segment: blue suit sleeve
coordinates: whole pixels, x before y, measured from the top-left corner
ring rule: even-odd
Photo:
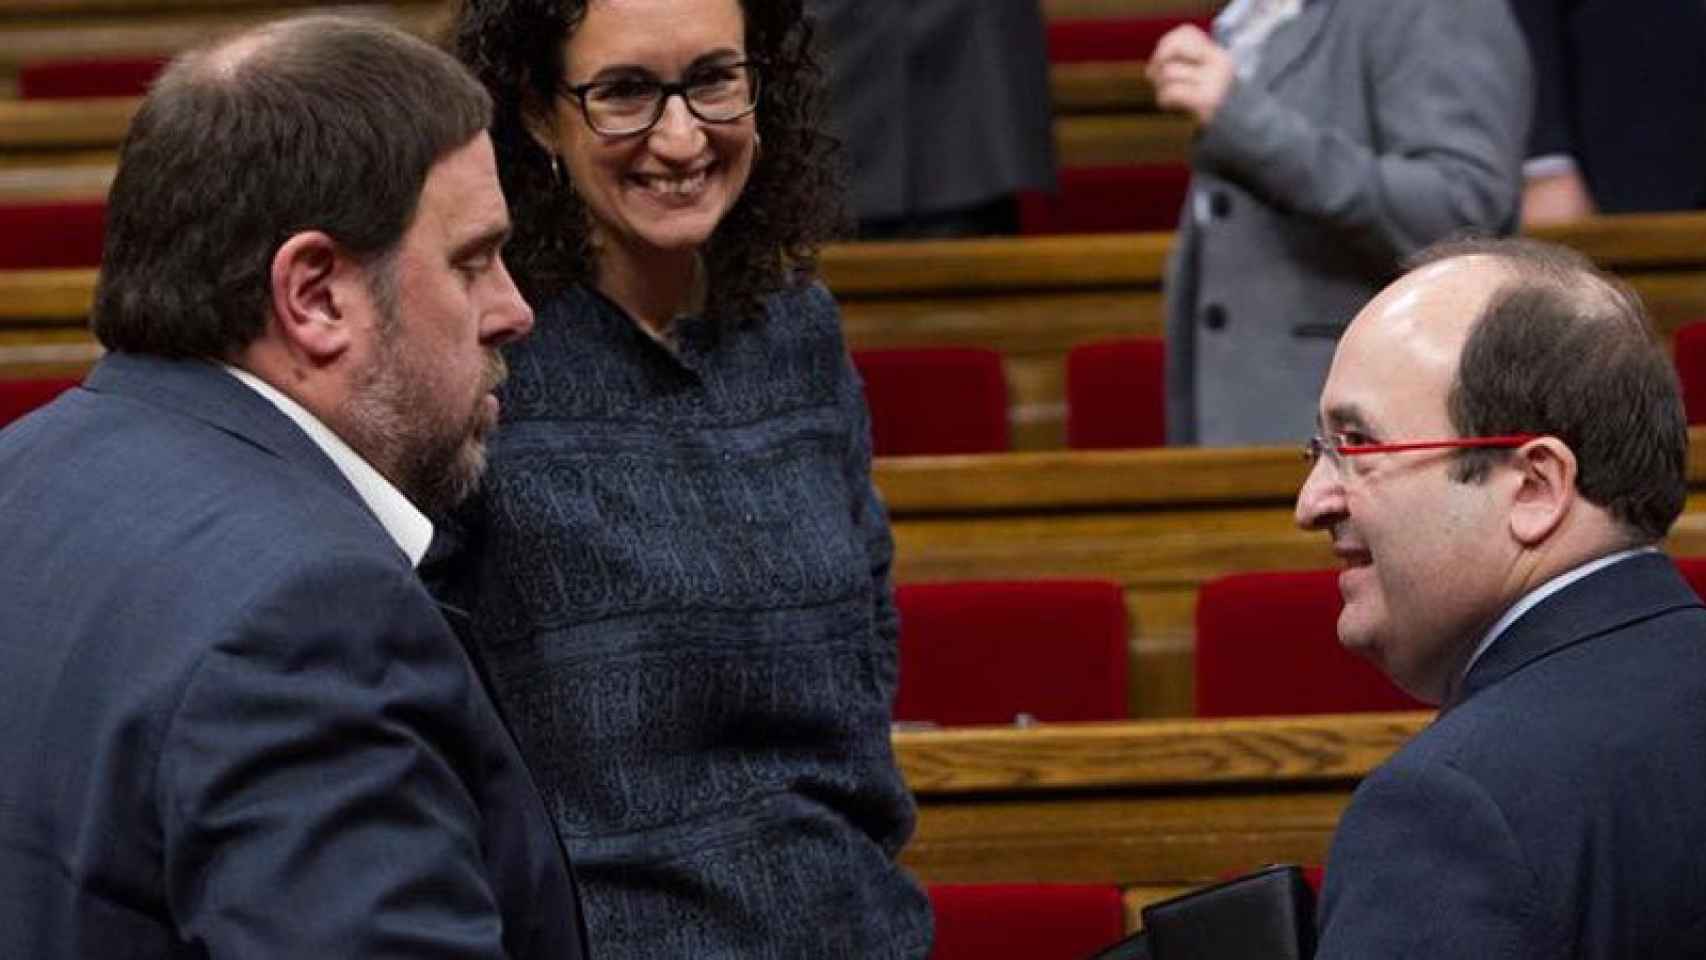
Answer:
[[[467,785],[476,777],[480,745],[472,739],[477,699],[466,657],[421,586],[403,570],[360,559],[322,562],[252,601],[232,634],[206,655],[185,687],[165,738],[157,787],[164,831],[166,883],[182,937],[214,957],[321,956],[485,958],[502,956],[502,922],[482,859],[479,809]]]
[[[1480,784],[1447,764],[1393,764],[1379,769],[1359,788],[1338,827],[1327,864],[1317,960],[1471,957],[1482,958],[1554,956],[1548,933],[1534,927],[1538,884],[1502,811]]]

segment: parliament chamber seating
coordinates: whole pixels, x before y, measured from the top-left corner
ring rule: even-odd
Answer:
[[[1186,15],[1174,14],[1115,18],[1050,20],[1047,25],[1047,50],[1050,63],[1067,63],[1136,60],[1147,60],[1162,37],[1176,27],[1187,24],[1195,25],[1207,32],[1211,29],[1212,17],[1205,15]]]
[[[76,378],[53,377],[49,378],[15,379],[0,379],[0,428],[50,401],[66,390],[81,382]]]
[[[1120,890],[1113,885],[1061,884],[952,884],[927,886],[936,922],[936,941],[929,960],[1081,960],[1125,935],[1124,911]]]
[[[104,239],[104,200],[88,200],[0,203],[0,269],[6,270],[93,267],[99,265]]]
[[[1336,569],[1233,574],[1208,581],[1200,587],[1197,598],[1195,694],[1196,714],[1203,717],[1296,715],[1427,709],[1425,705],[1397,688],[1370,663],[1344,649],[1337,640],[1336,623],[1342,606]]]
[[[852,359],[864,383],[875,456],[898,456],[1004,452],[1010,448],[1007,386],[1000,352],[986,347],[924,347],[853,350]]]
[[[1076,345],[1067,353],[1065,373],[1066,409],[1066,446],[1071,449],[1122,449],[1164,446],[1166,442],[1164,342],[1159,338],[1130,338],[1093,341]]]
[[[1679,325],[1673,336],[1673,356],[1682,390],[1687,420],[1690,425],[1706,424],[1706,320]]]
[[[143,95],[167,62],[164,56],[112,56],[32,61],[21,64],[16,72],[19,99],[62,99],[104,97],[134,97]]]
[[[1191,176],[1186,164],[1135,164],[1062,168],[1058,173],[1058,193],[1027,190],[1019,194],[1020,233],[1027,235],[1140,232],[1175,230]]]
[[[895,592],[900,619],[899,684],[894,712],[895,720],[945,725],[1012,723],[1021,715],[1041,722],[1127,719],[1129,715],[1127,692],[1127,618],[1122,591],[1115,582],[1092,580],[1038,580],[1034,581],[975,581],[899,584]]]

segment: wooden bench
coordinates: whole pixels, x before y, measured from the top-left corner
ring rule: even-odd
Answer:
[[[1174,448],[1143,451],[1023,453],[1000,455],[879,459],[874,478],[888,505],[896,546],[894,576],[899,582],[1046,577],[1094,577],[1114,580],[1124,587],[1131,631],[1128,683],[1132,713],[1137,717],[1179,717],[1193,715],[1195,601],[1198,587],[1208,579],[1239,571],[1337,567],[1324,535],[1295,528],[1292,503],[1306,473],[1298,450],[1287,448]],[[1667,547],[1677,555],[1706,555],[1706,427],[1691,432],[1688,510],[1674,529]]]
[[[8,0],[0,10],[0,86],[10,95],[19,65],[30,61],[143,56],[169,54],[235,30],[284,15],[309,10],[374,12],[423,35],[439,28],[446,8],[441,0],[387,0],[383,2],[316,3],[309,0],[41,0]]]
[[[116,162],[116,151],[136,106],[136,97],[105,100],[35,100],[0,99],[0,166],[39,168],[69,161],[68,154],[83,164]],[[1062,166],[1087,166],[1144,163],[1186,163],[1193,122],[1180,115],[1150,112],[1064,115],[1054,119],[1057,152]],[[1108,84],[1086,94],[1104,101],[1120,95]]]
[[[1128,927],[1140,906],[1231,874],[1274,862],[1324,863],[1333,830],[1357,783],[1432,719],[1430,712],[1212,721],[1143,721],[1114,724],[1057,724],[1025,729],[958,729],[895,733],[896,757],[919,806],[918,829],[900,859],[926,883],[984,882],[1116,884],[1127,892]]]
[[[825,251],[822,272],[841,304],[850,344],[868,348],[945,344],[995,347],[1004,353],[1011,396],[1014,446],[1021,450],[1059,449],[1064,443],[1064,356],[1074,344],[1092,339],[1132,335],[1161,336],[1163,324],[1162,276],[1173,235],[1156,233],[834,245]],[[1535,234],[1576,248],[1632,283],[1646,300],[1666,336],[1683,323],[1706,318],[1706,213],[1605,216]],[[82,324],[91,298],[93,270],[45,275],[0,272],[0,329],[63,327]],[[9,356],[0,348],[0,373],[9,368]]]
[[[1148,17],[1182,15],[1212,15],[1225,6],[1225,0],[1042,0],[1043,15],[1049,19],[1091,19]]]

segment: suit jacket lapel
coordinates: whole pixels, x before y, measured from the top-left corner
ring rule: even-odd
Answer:
[[[1516,620],[1474,664],[1458,690],[1442,709],[1442,713],[1532,663],[1562,649],[1593,639],[1632,623],[1680,608],[1703,605],[1668,557],[1657,552],[1632,557],[1595,572],[1547,598]]]
[[[1306,0],[1300,12],[1293,18],[1277,27],[1263,43],[1252,81],[1264,88],[1272,88],[1292,69],[1299,64],[1318,41],[1336,0]]]
[[[181,360],[114,352],[102,358],[83,385],[94,392],[127,397],[204,423],[312,473],[342,495],[360,504],[360,496],[315,442],[273,404],[211,362],[198,360]]]

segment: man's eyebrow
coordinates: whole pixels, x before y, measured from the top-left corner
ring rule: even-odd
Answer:
[[[465,259],[469,257],[499,250],[511,235],[511,224],[507,221],[494,224],[456,245],[450,254],[450,258],[453,262]]]
[[[1341,403],[1328,408],[1324,419],[1318,419],[1318,425],[1323,429],[1341,430],[1349,428],[1367,432],[1370,428],[1368,419],[1360,407],[1353,403]]]

